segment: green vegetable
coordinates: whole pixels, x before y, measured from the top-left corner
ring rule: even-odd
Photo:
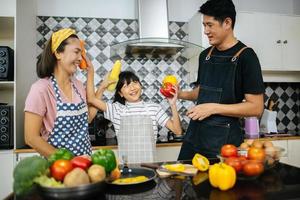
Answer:
[[[36,177],[34,180],[34,182],[42,186],[47,187],[64,187],[64,186],[61,182],[57,181],[52,177],[51,178],[45,175],[41,175],[43,176]]]
[[[14,191],[17,196],[25,194],[30,191],[33,185],[34,181],[35,178],[48,173],[48,168],[49,166],[47,160],[41,157],[37,156],[36,156],[25,158],[19,162],[15,168],[13,173],[14,181],[13,185]]]
[[[48,159],[49,164],[52,165],[55,161],[60,159],[67,160],[71,160],[74,156],[72,152],[67,149],[63,148],[59,148],[61,149],[56,150],[54,154],[50,155]]]
[[[92,162],[93,164],[97,164],[103,166],[105,169],[106,173],[110,173],[113,169],[115,169],[117,164],[116,161],[115,155],[113,151],[109,149],[101,149],[92,154]]]

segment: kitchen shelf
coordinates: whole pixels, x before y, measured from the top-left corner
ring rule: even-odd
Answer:
[[[0,81],[0,90],[12,90],[14,87],[14,81]]]

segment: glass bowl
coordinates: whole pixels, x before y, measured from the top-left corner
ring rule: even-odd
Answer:
[[[286,153],[284,148],[276,146],[272,146],[274,147],[268,147],[264,149],[265,151],[266,156],[265,161],[265,168],[268,169],[273,168],[280,160]]]
[[[231,157],[223,157],[219,155],[217,156],[220,160],[220,161],[225,163],[231,166],[235,169],[237,176],[238,179],[255,179],[263,173],[265,168],[264,165],[264,161],[252,160],[248,160],[245,156]]]
[[[265,153],[265,157],[263,161],[253,160],[247,159],[248,154],[248,150],[244,149],[238,149],[238,157],[234,158],[230,157],[232,158],[223,157],[220,155],[216,156],[221,160],[219,161],[224,162],[234,167],[237,173],[237,177],[240,179],[254,179],[261,175],[263,172],[274,167],[280,161],[281,157],[285,155],[285,149],[281,147],[273,146],[272,147],[268,147],[263,149]],[[252,167],[247,164],[252,163]],[[245,165],[247,165],[247,169],[245,169]],[[250,173],[255,171],[256,169],[256,173]]]

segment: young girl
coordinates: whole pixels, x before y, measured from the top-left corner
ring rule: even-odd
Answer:
[[[94,72],[93,67],[89,67],[88,73],[87,92],[88,102],[99,109],[104,112],[104,117],[111,121],[113,123],[117,136],[118,142],[119,158],[132,163],[151,162],[155,161],[156,141],[158,130],[158,125],[165,126],[176,134],[180,135],[182,132],[180,121],[176,105],[177,95],[177,88],[174,87],[175,90],[174,97],[168,100],[172,111],[172,119],[167,115],[159,104],[141,101],[142,86],[137,76],[133,72],[127,71],[121,72],[117,84],[113,103],[109,103],[95,97],[94,86]],[[97,96],[101,96],[108,86],[113,83],[105,78],[100,85],[96,94]]]

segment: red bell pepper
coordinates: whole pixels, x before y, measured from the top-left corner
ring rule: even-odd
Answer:
[[[175,93],[175,91],[173,87],[173,84],[172,84],[168,82],[164,84],[163,84],[161,88],[160,89],[161,94],[168,98],[172,98],[173,96],[172,92],[173,93]]]
[[[78,156],[74,157],[71,161],[72,165],[74,168],[76,167],[83,168],[81,169],[85,170],[92,164],[91,160],[88,159],[88,158],[81,156]]]

